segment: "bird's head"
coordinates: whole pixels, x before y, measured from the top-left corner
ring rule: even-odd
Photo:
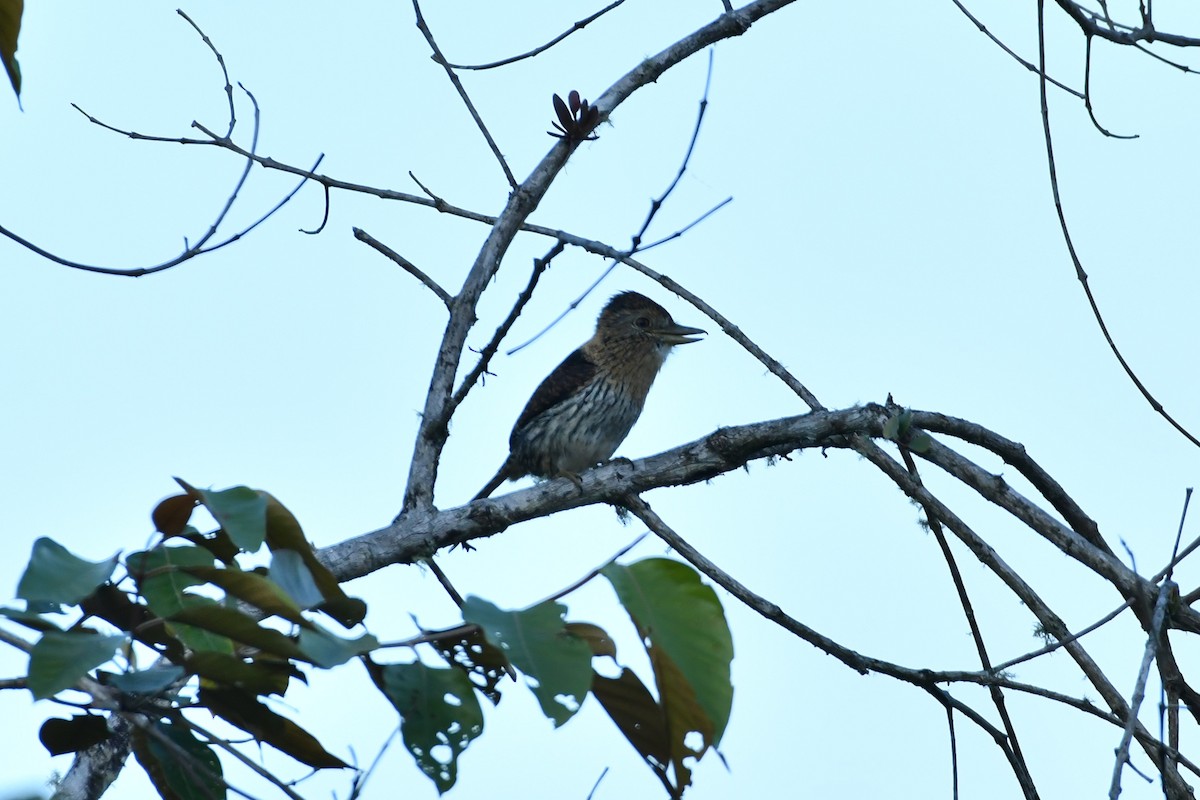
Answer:
[[[666,310],[652,300],[636,292],[624,292],[614,296],[605,307],[598,318],[596,335],[607,341],[621,340],[651,344],[664,351],[675,345],[691,343],[698,341],[694,336],[705,334],[704,330],[677,324]]]

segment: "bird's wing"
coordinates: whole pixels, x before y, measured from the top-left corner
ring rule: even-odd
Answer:
[[[576,349],[548,375],[533,394],[514,426],[513,435],[537,416],[568,398],[594,377],[598,368],[582,349]]]

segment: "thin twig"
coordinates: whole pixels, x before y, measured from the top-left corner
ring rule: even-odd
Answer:
[[[954,712],[952,708],[946,707],[946,712],[949,737],[952,777],[952,800],[958,800],[959,796],[959,778],[957,744],[954,719]]]
[[[636,537],[628,544],[623,547],[601,565],[591,570],[584,576],[569,585],[549,596],[536,605],[557,601],[582,587],[598,576],[604,569],[622,557],[642,542],[650,534],[647,532]]]
[[[1116,756],[1109,794],[1110,800],[1117,800],[1121,792],[1121,777],[1125,764],[1131,764],[1129,749],[1141,704],[1144,699],[1146,682],[1161,639],[1165,638],[1165,629],[1163,625],[1167,602],[1173,590],[1178,588],[1171,580],[1164,580],[1161,584],[1153,615],[1152,629],[1149,633],[1131,702],[1125,729],[1116,752]]]
[[[998,674],[1012,667],[1050,653],[1062,648],[1068,643],[1073,642],[1098,629],[1114,619],[1131,605],[1127,601],[1100,619],[1077,632],[1061,639],[1057,639],[1053,642],[1043,647],[992,667],[991,671]]]
[[[958,0],[952,0],[955,6],[974,24],[976,28],[1012,58],[1031,72],[1038,73],[1038,68],[1034,65],[1020,56],[995,35]],[[1057,87],[1080,99],[1084,99],[1084,93],[1074,89],[1047,75],[1047,80]]]
[[[669,235],[640,247],[639,252],[644,253],[680,237],[707,219],[733,200],[732,196],[724,199],[687,225]]]
[[[527,52],[521,54],[496,61],[477,65],[468,65],[449,63],[444,64],[449,68],[472,71],[483,71],[503,66],[533,57],[549,49],[610,11],[621,5],[626,0],[615,0],[604,8],[585,18],[577,21],[568,29],[553,39]]]
[[[452,403],[455,408],[461,404],[477,381],[485,374],[491,361],[504,338],[530,299],[540,277],[549,266],[552,260],[560,254],[566,246],[559,240],[544,257],[534,260],[534,266],[526,286],[520,294],[506,318],[493,335],[492,339],[480,352],[479,360],[473,369],[463,380],[453,397]]]
[[[1084,95],[1085,108],[1095,128],[1105,136],[1116,139],[1127,140],[1140,138],[1138,134],[1128,135],[1120,135],[1114,134],[1102,126],[1096,118],[1091,100],[1090,84],[1092,61],[1092,35],[1085,33],[1085,72]]]
[[[411,262],[361,229],[355,227],[351,229],[356,239],[365,243],[393,261],[431,290],[442,302],[449,309],[453,301],[452,296],[426,273]]]
[[[937,542],[950,572],[960,605],[967,620],[982,668],[987,672],[993,672],[991,661],[964,581],[937,514],[930,504],[922,502],[927,522]],[[987,688],[1007,734],[1011,750],[1010,756],[1012,769],[1026,797],[1032,799],[1039,796],[1027,763],[1022,752],[1017,734],[1001,689],[994,685]],[[921,486],[922,482],[917,466],[907,446],[900,442],[900,452],[905,465],[913,481]]]
[[[211,51],[216,59],[224,80],[224,88],[229,109],[229,124],[226,135],[226,139],[232,136],[236,125],[236,120],[233,88],[225,62],[222,55],[208,36],[182,9],[177,9],[176,13],[184,19],[200,36],[203,42]]]
[[[1195,446],[1200,447],[1200,440],[1174,419],[1144,385],[1127,362],[1109,332],[1089,284],[1087,275],[1076,251],[1065,216],[1058,183],[1049,116],[1045,70],[1046,61],[1045,0],[1038,0],[1038,37],[1040,105],[1053,200],[1062,232],[1077,278],[1083,289],[1094,316],[1110,349],[1127,375],[1154,410]],[[1058,0],[1059,6],[1077,8],[1070,0]],[[1090,27],[1081,22],[1081,26],[1086,32]],[[1200,39],[1194,42],[1200,46]]]
[[[276,213],[291,200],[308,179],[303,179],[273,207],[254,222],[236,233],[210,246],[206,246],[209,240],[213,238],[226,217],[249,175],[250,169],[257,161],[254,154],[257,143],[260,120],[258,104],[250,92],[241,87],[254,104],[255,120],[251,149],[245,152],[246,164],[232,192],[210,227],[195,244],[185,244],[185,250],[174,258],[153,266],[129,269],[104,267],[71,261],[46,250],[0,225],[0,233],[42,257],[67,267],[95,273],[127,277],[140,277],[169,269],[202,254],[213,252],[241,239]],[[204,140],[186,140],[141,136],[128,131],[124,131],[102,122],[75,105],[71,105],[96,125],[131,137],[173,142],[204,143]],[[213,138],[212,145],[226,141],[197,122],[193,122],[193,126]],[[315,170],[323,159],[323,153],[316,161],[311,169]]]
[[[444,57],[430,29],[424,20],[418,0],[412,0],[417,26],[426,39],[433,53],[433,60],[442,66],[490,148],[503,171],[510,187],[515,190],[519,185],[501,152],[479,114],[453,68]]]

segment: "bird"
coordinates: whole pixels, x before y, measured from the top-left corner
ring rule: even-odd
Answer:
[[[663,307],[640,293],[628,291],[614,295],[600,313],[593,336],[569,355],[537,386],[509,435],[510,454],[495,475],[472,500],[486,498],[504,482],[528,475],[544,478],[566,477],[582,487],[578,473],[609,459],[639,418],[651,386],[673,346],[700,341],[694,337],[707,333],[701,329],[677,324]]]

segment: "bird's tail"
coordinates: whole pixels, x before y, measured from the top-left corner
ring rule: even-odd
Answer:
[[[489,497],[505,480],[511,479],[510,464],[507,459],[492,479],[472,498],[472,502],[481,499]]]

